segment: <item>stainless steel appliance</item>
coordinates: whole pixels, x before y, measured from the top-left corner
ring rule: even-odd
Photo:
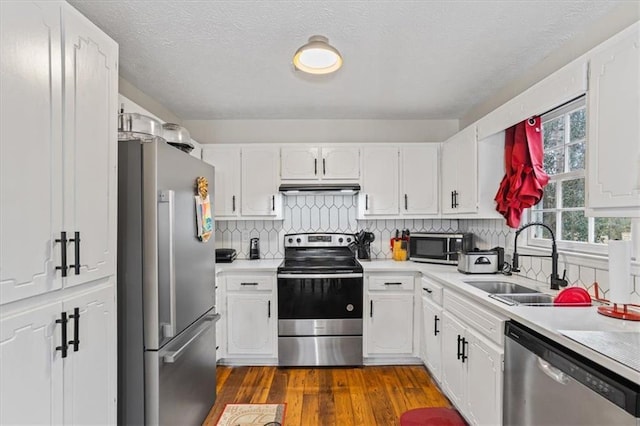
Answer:
[[[161,424],[200,425],[214,403],[216,391],[215,281],[214,238],[202,243],[197,237],[195,195],[196,178],[204,177],[208,180],[209,196],[213,201],[214,170],[211,166],[169,145],[159,138],[152,142],[120,141],[118,148],[118,412],[118,424]]]
[[[237,253],[235,249],[229,248],[219,248],[215,250],[215,255],[216,263],[230,263],[234,261],[237,257]]]
[[[253,260],[260,259],[260,257],[259,238],[251,238],[250,241],[249,255],[249,259]]]
[[[412,233],[409,242],[409,259],[413,261],[431,263],[451,264],[455,266],[458,262],[458,253],[464,251],[471,251],[473,247],[473,233]]]
[[[475,249],[471,251],[461,251],[458,257],[458,271],[467,274],[481,274],[496,273],[501,271],[504,263],[504,249],[501,247],[496,247],[489,250],[481,250]]]
[[[285,234],[285,258],[277,273],[278,281],[278,342],[280,366],[317,366],[362,365],[363,359],[362,333],[363,327],[363,270],[349,246],[354,243],[354,236],[350,234],[315,233],[311,234]]]
[[[640,386],[606,369],[517,323],[509,322],[506,328],[505,366],[504,377],[504,401],[503,424],[508,425],[559,425],[595,425],[640,426]]]

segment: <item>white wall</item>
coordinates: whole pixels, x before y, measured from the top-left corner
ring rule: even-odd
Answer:
[[[390,142],[442,142],[458,131],[458,120],[324,120],[282,119],[280,120],[184,120],[182,124],[189,130],[193,138],[204,144],[221,143],[337,143]]]

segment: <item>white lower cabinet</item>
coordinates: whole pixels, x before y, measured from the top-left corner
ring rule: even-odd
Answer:
[[[442,375],[442,308],[425,296],[422,297],[423,317],[423,333],[424,351],[423,358],[425,365],[429,370],[433,378],[440,383]]]
[[[456,407],[472,425],[500,425],[502,421],[502,366],[504,355],[504,349],[448,311],[445,298],[445,305],[442,324],[442,387],[444,391]]]
[[[365,298],[364,321],[364,357],[388,357],[392,358],[416,356],[417,348],[415,343],[416,337],[414,333],[415,314],[414,275],[407,275],[370,274],[367,278],[367,290]]]
[[[64,299],[23,310],[15,314],[3,315],[0,321],[0,398],[0,424],[116,424],[116,349],[115,340],[116,332],[115,287],[112,278],[110,283]],[[61,321],[66,315],[66,323]]]
[[[225,305],[223,322],[226,326],[224,340],[223,358],[232,362],[234,358],[253,359],[260,363],[264,362],[268,359],[277,360],[277,308],[275,300],[275,273],[269,274],[258,274],[228,275],[223,278],[225,288],[223,300],[218,302]]]

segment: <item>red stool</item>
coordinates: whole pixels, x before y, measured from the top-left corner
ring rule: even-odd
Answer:
[[[434,407],[428,408],[421,408],[409,410],[401,415],[400,420],[400,426],[466,426],[465,422],[456,410],[450,408]]]

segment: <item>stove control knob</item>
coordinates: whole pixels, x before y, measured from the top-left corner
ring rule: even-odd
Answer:
[[[289,243],[293,243],[293,239],[291,238],[289,238],[288,241]]]
[[[347,238],[347,243],[350,243],[351,242],[351,238]]]
[[[343,238],[339,238],[338,242],[339,240],[339,243],[341,243],[343,242]]]
[[[301,243],[301,238],[297,238],[296,241],[297,243]]]

